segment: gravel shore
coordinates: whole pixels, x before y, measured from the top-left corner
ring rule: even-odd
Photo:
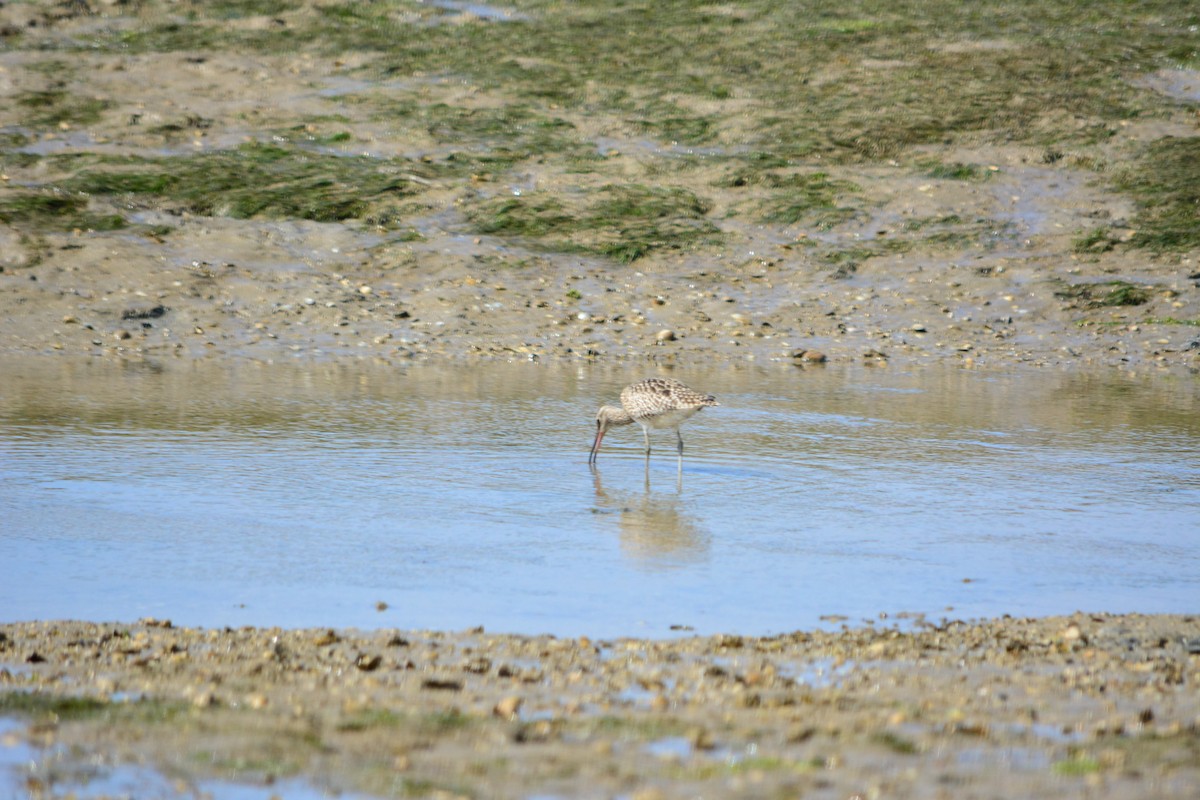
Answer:
[[[100,754],[98,762],[152,765],[186,787],[208,777],[265,783],[298,776],[324,789],[417,797],[815,797],[1013,798],[1039,796],[1094,798],[1195,797],[1200,781],[1200,617],[1078,614],[1071,617],[930,623],[804,631],[764,639],[729,635],[654,641],[566,639],[484,632],[180,629],[158,619],[129,624],[37,622],[0,625],[0,711],[29,717],[28,737],[37,746]],[[33,796],[56,796],[56,759],[47,757],[26,777]]]

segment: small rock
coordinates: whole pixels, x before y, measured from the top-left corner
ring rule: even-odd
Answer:
[[[910,330],[914,332],[923,333],[927,331],[927,329],[925,325],[918,323],[916,323],[911,326]]]
[[[79,322],[78,318],[72,315],[64,315],[61,321],[65,324],[76,324]]]
[[[121,316],[121,320],[142,319],[152,319],[162,317],[168,310],[164,305],[157,305],[148,309],[143,309],[131,308],[124,311]]]
[[[807,725],[797,724],[789,728],[786,737],[786,741],[791,744],[796,744],[805,742],[812,738],[817,732],[816,728]]]
[[[336,643],[341,640],[333,630],[328,630],[315,636],[312,642],[314,646],[322,647]]]
[[[554,732],[554,727],[549,720],[540,720],[522,726],[514,733],[513,740],[518,743],[540,743],[549,741]]]
[[[382,656],[371,654],[360,654],[355,661],[355,667],[362,671],[369,672],[376,670],[382,664]]]
[[[818,351],[803,349],[798,349],[791,354],[793,359],[807,363],[825,363],[827,359],[826,355]]]
[[[497,703],[493,709],[493,715],[507,719],[513,719],[518,712],[522,703],[522,698],[515,696],[505,696]]]
[[[677,337],[675,331],[668,329],[662,329],[656,335],[656,341],[663,342],[674,341]]]
[[[1078,624],[1072,622],[1062,632],[1061,636],[1064,641],[1071,642],[1078,641],[1084,637]]]
[[[113,334],[116,339],[121,340],[126,340],[131,338],[131,335],[129,331],[123,329],[119,329]]]

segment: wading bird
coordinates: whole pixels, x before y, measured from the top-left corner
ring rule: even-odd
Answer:
[[[604,436],[608,428],[638,423],[643,427],[647,459],[650,453],[649,429],[675,429],[681,469],[683,450],[683,442],[680,430],[680,425],[703,407],[720,405],[712,395],[702,395],[676,380],[663,378],[648,378],[625,387],[620,394],[620,406],[602,405],[596,414],[596,434],[589,458],[590,465],[595,463]]]

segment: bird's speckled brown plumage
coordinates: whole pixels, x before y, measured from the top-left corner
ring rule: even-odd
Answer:
[[[608,428],[630,424],[636,422],[642,425],[645,438],[647,457],[650,453],[649,428],[667,428],[676,430],[678,454],[682,460],[683,444],[679,426],[703,407],[720,405],[712,395],[703,395],[674,379],[662,378],[649,378],[627,386],[620,394],[621,407],[606,405],[600,408],[596,416],[597,432],[589,458],[589,463],[595,462],[603,436]]]

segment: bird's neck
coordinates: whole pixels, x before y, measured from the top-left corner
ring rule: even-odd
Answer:
[[[616,406],[604,405],[599,410],[597,416],[607,427],[612,427],[632,424],[633,420],[632,416],[624,409]]]

